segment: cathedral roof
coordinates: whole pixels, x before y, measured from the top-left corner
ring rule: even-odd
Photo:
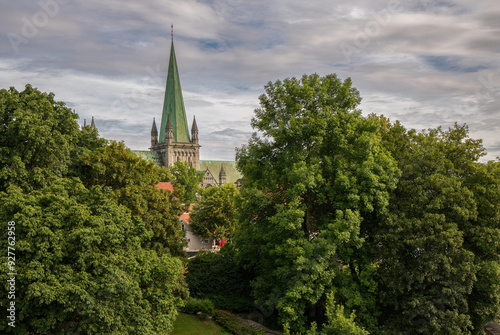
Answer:
[[[162,166],[162,161],[161,154],[159,151],[155,151],[133,150],[133,153],[140,157],[144,159],[152,162],[159,166]]]
[[[165,95],[160,130],[159,143],[164,143],[166,139],[166,133],[165,128],[167,124],[167,119],[170,118],[173,129],[173,140],[176,142],[190,142],[188,126],[184,104],[178,70],[177,65],[173,41],[172,39],[169,64],[167,76]]]
[[[235,183],[242,178],[242,174],[237,170],[235,161],[227,161],[205,160],[200,160],[200,170],[203,171],[209,170],[213,176],[219,176],[219,173],[222,169],[226,175],[226,183]],[[161,155],[160,151],[153,151],[133,150],[133,153],[142,158],[152,162],[159,166],[162,166]]]
[[[226,175],[226,183],[235,183],[242,178],[242,174],[236,169],[236,161],[218,161],[200,160],[200,168],[202,171],[209,170],[213,176],[219,176],[219,172],[221,171],[221,167],[225,171]]]

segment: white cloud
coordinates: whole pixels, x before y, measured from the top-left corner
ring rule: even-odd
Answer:
[[[0,13],[0,38],[4,39],[0,52],[0,87],[6,88],[13,85],[20,89],[27,83],[55,93],[58,100],[64,100],[84,118],[89,119],[93,114],[103,136],[123,141],[134,149],[148,149],[150,125],[153,117],[160,118],[170,42],[170,24],[174,23],[175,45],[188,119],[196,115],[200,133],[202,156],[206,159],[234,159],[234,146],[239,146],[251,132],[249,123],[264,85],[269,81],[310,73],[336,73],[342,78],[350,77],[363,96],[363,113],[377,112],[401,120],[406,127],[421,129],[440,125],[449,126],[456,122],[469,124],[473,136],[483,138],[492,158],[498,155],[500,107],[500,12],[495,0],[414,1],[359,0],[341,3],[324,0],[316,0],[306,3],[295,0],[264,1],[222,0],[154,0],[146,2],[89,0],[84,2],[70,1],[60,5],[58,12],[32,36],[19,45],[16,54],[9,41],[9,32],[21,35],[25,24],[43,10],[38,3],[8,2]]]

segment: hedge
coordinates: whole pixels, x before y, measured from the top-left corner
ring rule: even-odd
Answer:
[[[245,320],[238,316],[234,314],[227,311],[221,310],[214,310],[214,320],[220,325],[229,331],[233,334],[238,335],[254,335],[255,333],[253,329]]]

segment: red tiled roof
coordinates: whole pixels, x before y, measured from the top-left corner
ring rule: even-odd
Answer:
[[[174,191],[173,186],[171,182],[161,182],[156,185],[155,186],[160,189],[165,189],[171,191],[169,192],[173,192]]]
[[[181,218],[185,221],[186,221],[187,224],[190,224],[189,219],[190,221],[190,214],[188,213],[184,213],[178,217]]]

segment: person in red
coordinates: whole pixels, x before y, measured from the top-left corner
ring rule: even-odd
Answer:
[[[226,243],[224,238],[223,236],[219,244],[219,247],[221,247]]]

